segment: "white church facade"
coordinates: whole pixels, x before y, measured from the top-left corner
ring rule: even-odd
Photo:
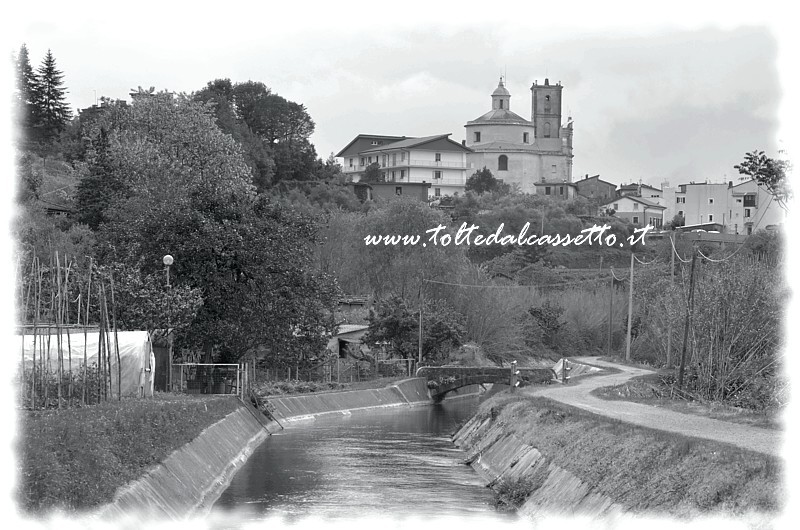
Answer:
[[[467,154],[468,171],[469,175],[486,166],[493,175],[508,184],[517,184],[524,193],[537,193],[537,184],[559,184],[572,182],[572,119],[562,128],[562,92],[563,86],[559,83],[551,86],[547,78],[541,86],[535,81],[531,88],[532,96],[531,120],[526,119],[511,111],[510,106],[511,95],[505,87],[502,78],[491,96],[492,106],[490,111],[466,124],[466,145],[472,151]]]

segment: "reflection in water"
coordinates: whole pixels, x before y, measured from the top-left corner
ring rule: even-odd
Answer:
[[[430,407],[369,411],[296,424],[272,436],[261,445],[235,477],[214,507],[215,512],[232,509],[248,511],[248,518],[260,518],[271,515],[298,516],[350,517],[367,515],[402,516],[493,514],[491,491],[484,487],[472,469],[461,463],[465,454],[451,443],[450,436],[460,424],[474,413],[478,399],[462,399],[455,402]]]

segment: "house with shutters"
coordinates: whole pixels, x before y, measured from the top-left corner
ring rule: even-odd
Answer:
[[[647,199],[633,195],[625,195],[603,205],[600,209],[600,214],[602,214],[607,210],[614,210],[614,217],[624,220],[636,226],[642,226],[650,225],[657,229],[662,228],[664,223],[664,212],[667,208]]]
[[[418,138],[368,135],[359,135],[340,151],[336,156],[343,159],[343,172],[352,177],[353,182],[358,182],[368,166],[377,162],[380,171],[382,183],[396,185],[387,187],[394,193],[401,189],[398,195],[403,194],[404,184],[427,184],[428,196],[433,197],[451,196],[464,193],[467,176],[467,154],[471,152],[469,148],[450,139],[450,133]],[[415,191],[420,186],[412,186]]]

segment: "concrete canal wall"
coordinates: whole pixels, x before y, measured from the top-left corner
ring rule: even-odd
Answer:
[[[524,478],[530,481],[533,491],[524,504],[516,512],[533,520],[543,516],[567,516],[580,515],[594,518],[619,515],[623,511],[621,507],[602,495],[595,493],[577,476],[549,462],[536,448],[526,444],[514,435],[506,432],[503,424],[490,417],[475,416],[454,435],[454,443],[468,452],[467,461],[490,487],[502,481],[513,483],[519,479]]]
[[[101,519],[118,521],[131,516],[179,519],[207,513],[254,450],[271,434],[281,428],[275,421],[270,421],[254,407],[242,405],[238,409],[204,430],[193,441],[178,449],[139,479],[118,490],[112,502],[98,510],[97,515]],[[339,392],[318,393],[296,396],[273,398],[269,400],[275,408],[275,415],[281,423],[313,418],[333,414],[341,414],[393,407],[432,405],[425,379],[415,378],[398,382],[385,388]],[[476,384],[453,392],[452,399],[474,395],[481,389]]]
[[[281,429],[273,422],[268,422],[265,416],[252,407],[242,405],[238,409],[204,430],[192,441],[170,454],[165,460],[150,470],[146,475],[118,490],[113,501],[99,510],[98,515],[101,519],[117,521],[129,516],[179,519],[206,513],[227,487],[234,475],[242,466],[256,447],[273,432]]]
[[[433,404],[428,391],[426,378],[411,378],[393,384],[384,388],[336,392],[317,393],[270,398],[269,402],[273,405],[275,416],[282,422],[300,421],[333,414],[345,414],[374,409],[409,406],[421,406]],[[446,399],[454,399],[474,395],[482,390],[479,385],[470,385],[451,392]]]

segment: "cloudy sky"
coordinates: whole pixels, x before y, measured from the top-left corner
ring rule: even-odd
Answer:
[[[103,3],[48,9],[45,1],[23,7],[7,34],[9,51],[26,42],[35,66],[50,47],[64,73],[71,104],[78,109],[92,104],[96,95],[123,98],[136,86],[192,92],[214,78],[262,81],[276,93],[305,105],[317,126],[312,139],[321,157],[338,151],[358,133],[419,136],[451,132],[454,140],[464,139],[464,124],[490,109],[490,95],[502,73],[507,73],[513,111],[530,118],[530,84],[548,77],[565,85],[563,111],[575,120],[574,175],[597,174],[614,183],[642,179],[646,182],[705,180],[718,181],[738,178],[733,166],[748,151],[758,147],[772,154],[787,146],[780,116],[786,80],[782,61],[786,61],[788,40],[782,38],[780,9],[762,1],[756,14],[752,3],[705,10],[697,3],[675,1],[648,12],[637,11],[636,3],[526,2],[436,4],[411,1],[390,5],[385,2],[335,3],[322,8],[298,2],[256,7],[231,1],[205,8],[194,2],[185,5],[144,0],[115,11]]]

